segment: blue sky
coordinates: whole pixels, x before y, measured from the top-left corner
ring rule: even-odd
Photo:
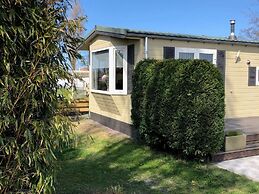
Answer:
[[[259,0],[81,0],[82,9],[88,18],[88,22],[86,24],[87,31],[88,33],[97,25],[128,28],[162,32],[169,32],[191,34],[198,35],[221,36],[229,36],[229,19],[236,19],[236,34],[240,35],[241,30],[249,26],[249,16],[254,13],[259,12]]]

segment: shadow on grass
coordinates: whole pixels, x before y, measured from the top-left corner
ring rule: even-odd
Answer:
[[[213,166],[178,160],[167,154],[155,152],[146,147],[135,144],[130,140],[126,139],[121,139],[116,141],[104,140],[91,141],[86,145],[81,145],[76,149],[72,149],[63,154],[61,164],[62,168],[58,175],[57,193],[225,193],[229,192],[250,193],[259,193],[259,186],[254,182],[250,181],[245,178],[214,167]]]

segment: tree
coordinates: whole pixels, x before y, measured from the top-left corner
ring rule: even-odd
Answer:
[[[73,0],[72,3],[72,9],[69,15],[69,17],[72,21],[76,22],[77,28],[76,33],[72,34],[78,36],[83,36],[83,35],[85,31],[85,25],[86,17],[83,12],[82,7],[80,3],[82,1],[78,0]],[[75,71],[76,68],[76,64],[77,62],[75,58],[72,62],[72,66]],[[83,56],[80,58],[80,62],[82,63],[86,63],[86,62]]]
[[[72,145],[73,141],[73,135],[71,121],[63,115],[62,109],[60,107],[60,101],[65,99],[57,92],[64,87],[57,82],[61,79],[66,80],[68,83],[72,83],[72,75],[67,71],[71,69],[71,61],[80,57],[77,51],[77,47],[82,43],[82,37],[77,33],[78,29],[78,18],[69,20],[67,17],[67,12],[71,6],[68,0],[1,0],[0,5],[0,120],[0,193],[51,193],[54,189],[53,183],[56,166],[57,154],[65,148]]]
[[[257,14],[253,14],[250,19],[250,26],[242,31],[244,32],[245,36],[252,40],[259,40],[259,16]]]

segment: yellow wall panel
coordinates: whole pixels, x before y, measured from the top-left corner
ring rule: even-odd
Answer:
[[[226,118],[250,117],[255,116],[259,116],[259,86],[248,86],[248,69],[247,60],[251,62],[250,66],[259,66],[259,48],[251,46],[244,46],[208,43],[199,42],[167,40],[163,39],[154,39],[148,38],[148,57],[150,58],[163,59],[163,47],[166,46],[192,48],[198,48],[211,49],[226,50],[225,84],[225,94],[226,114]],[[90,96],[90,111],[131,124],[131,102],[130,95],[110,95],[96,94],[92,93]],[[116,46],[134,44],[135,46],[135,63],[136,63],[144,58],[144,39],[137,40],[129,39],[121,39],[104,36],[99,36],[93,40],[90,46],[90,50],[94,50],[112,46]],[[236,64],[236,57],[239,52],[239,60]]]

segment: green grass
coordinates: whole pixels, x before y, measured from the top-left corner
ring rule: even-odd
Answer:
[[[57,177],[57,193],[152,193],[216,193],[259,193],[259,184],[243,177],[218,168],[208,164],[203,164],[176,159],[169,154],[153,151],[145,146],[136,144],[130,140],[120,135],[112,133],[108,133],[101,127],[95,125],[91,120],[87,120],[82,123],[78,132],[80,139],[79,147],[69,150],[62,155],[61,162],[61,169]],[[91,135],[92,139],[87,136]]]

